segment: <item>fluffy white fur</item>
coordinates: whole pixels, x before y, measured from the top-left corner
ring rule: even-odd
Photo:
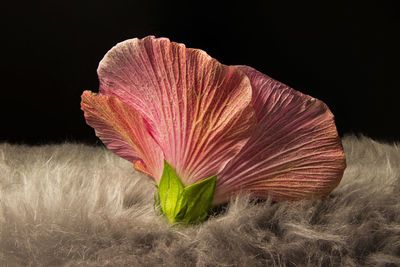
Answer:
[[[297,202],[293,204],[250,201],[245,195],[234,199],[220,212],[201,225],[188,227],[170,227],[153,209],[153,196],[155,188],[147,177],[134,171],[132,165],[103,148],[77,144],[50,145],[33,147],[0,143],[0,266],[232,266],[400,266],[400,151],[399,146],[379,143],[365,137],[347,136],[343,140],[348,166],[342,181],[329,197],[323,200]]]

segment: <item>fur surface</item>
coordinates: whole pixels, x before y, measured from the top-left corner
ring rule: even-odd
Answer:
[[[34,147],[0,144],[0,266],[400,266],[400,149],[398,145],[383,144],[364,137],[347,136],[343,140],[348,165],[341,183],[327,199],[292,203],[250,202],[247,196],[240,196],[230,202],[222,213],[217,214],[201,225],[186,227],[171,227],[153,210],[153,196],[155,188],[147,177],[134,171],[132,164],[116,156],[103,148],[77,144],[50,145]]]

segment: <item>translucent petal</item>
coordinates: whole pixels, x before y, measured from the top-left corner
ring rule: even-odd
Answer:
[[[270,196],[274,200],[293,200],[325,196],[331,192],[341,180],[345,166],[345,158],[340,139],[338,135],[334,121],[334,117],[326,105],[321,101],[299,92],[247,66],[238,67],[248,76],[253,87],[253,103],[259,122],[255,132],[239,154],[226,167],[218,177],[216,193],[214,199],[214,203],[221,203],[226,201],[240,190],[252,192],[256,196],[263,198]]]
[[[157,180],[160,177],[163,170],[163,155],[161,150],[147,131],[145,122],[142,117],[135,109],[120,101],[115,97],[96,94],[86,90],[82,95],[81,107],[84,112],[85,117],[88,124],[95,129],[96,134],[109,149],[118,155],[132,162],[136,162],[134,166],[139,166],[139,170],[143,171]]]
[[[165,38],[147,37],[143,39],[133,39],[122,42],[109,51],[99,65],[98,72],[100,83],[100,90],[102,94],[116,96],[123,102],[128,104],[138,111],[148,123],[148,128],[151,134],[163,151],[165,158],[176,171],[185,186],[216,174],[236,155],[247,141],[255,127],[256,120],[254,111],[251,105],[252,89],[248,77],[235,67],[222,65],[203,51],[196,49],[188,49],[182,44],[171,42]]]

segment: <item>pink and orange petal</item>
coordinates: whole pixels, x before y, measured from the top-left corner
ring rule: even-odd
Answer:
[[[346,164],[341,142],[336,129],[333,115],[325,104],[321,101],[299,92],[247,66],[238,67],[250,78],[256,98],[252,100],[259,120],[257,128],[250,139],[238,154],[219,175],[214,203],[220,203],[228,201],[229,197],[240,191],[248,191],[261,198],[272,197],[273,200],[294,200],[325,196],[329,194],[340,182]]]
[[[81,104],[87,123],[95,129],[96,134],[111,151],[120,156],[132,162],[146,162],[146,167],[142,165],[142,169],[147,171],[150,176],[157,180],[160,177],[163,170],[163,155],[161,150],[148,132],[142,117],[137,111],[128,105],[123,103],[117,97],[96,94],[86,90],[82,95],[82,100]]]
[[[196,49],[188,49],[182,44],[171,42],[165,38],[147,37],[143,39],[132,39],[118,44],[108,52],[100,63],[98,70],[100,82],[100,94],[116,97],[126,104],[137,110],[148,124],[149,132],[163,152],[164,157],[176,170],[184,185],[189,185],[220,172],[223,168],[240,150],[247,141],[256,126],[256,120],[254,111],[251,105],[252,89],[249,81],[246,75],[235,67],[223,65],[208,55],[204,51]]]

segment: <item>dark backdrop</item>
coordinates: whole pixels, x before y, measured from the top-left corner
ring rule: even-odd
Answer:
[[[168,37],[173,41],[185,43],[187,47],[201,48],[224,64],[240,64],[249,65],[296,89],[326,102],[335,115],[338,128],[340,134],[356,133],[387,141],[400,140],[399,115],[399,37],[399,17],[393,4],[388,1],[360,2],[348,1],[344,4],[334,1],[322,1],[318,4],[308,4],[303,1],[231,1],[225,6],[196,1],[172,4],[168,1],[73,1],[14,1],[3,6],[1,11],[2,35],[0,113],[3,119],[0,130],[0,141],[34,144],[74,141],[95,143],[97,139],[92,128],[86,125],[80,107],[80,96],[83,90],[97,91],[98,85],[96,70],[98,63],[106,52],[116,43],[129,38],[147,36]]]

